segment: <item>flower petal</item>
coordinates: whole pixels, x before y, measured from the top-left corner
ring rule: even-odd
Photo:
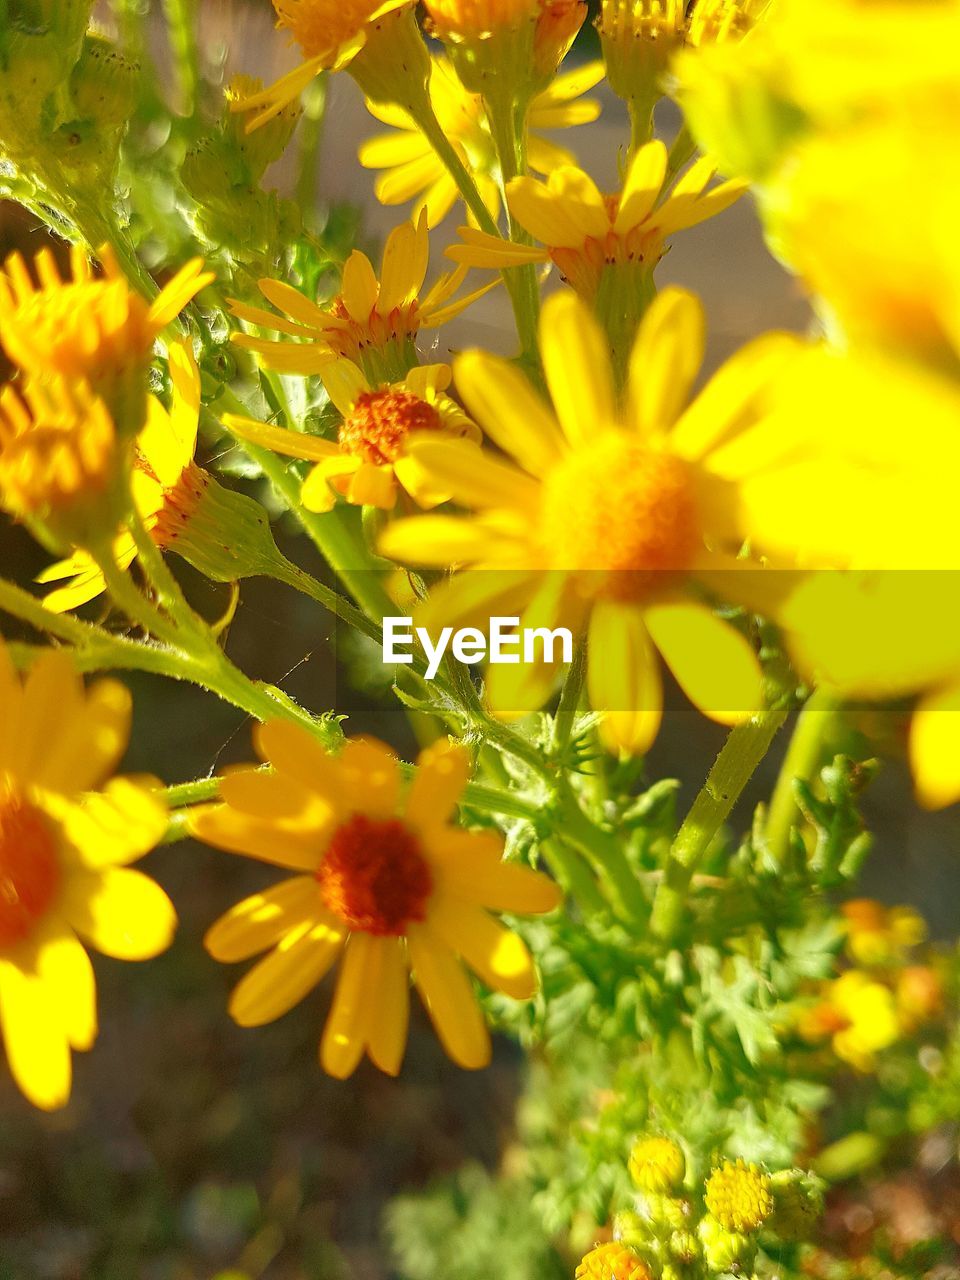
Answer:
[[[487,986],[519,1000],[526,1000],[534,995],[538,986],[537,976],[528,950],[520,937],[495,921],[481,908],[442,894],[432,899],[427,927],[461,957]]]
[[[762,674],[757,656],[744,636],[702,604],[691,601],[650,605],[644,611],[644,621],[649,633],[680,686],[690,700],[703,714],[723,724],[736,724],[755,714],[762,705]]]
[[[61,909],[72,928],[102,953],[117,959],[144,960],[158,955],[170,945],[177,923],[176,912],[165,892],[151,879],[141,872],[124,868],[108,868],[99,872],[76,872],[70,876],[62,891]]]
[[[420,827],[444,824],[454,813],[471,773],[470,753],[463,747],[446,739],[441,739],[421,752],[417,762],[417,771],[407,795],[405,817],[408,822]]]
[[[629,387],[632,418],[639,431],[645,435],[664,433],[673,426],[680,415],[703,360],[705,337],[705,322],[702,304],[695,295],[684,289],[673,287],[661,291],[650,306],[643,320],[631,354],[629,368]]]
[[[263,821],[235,811],[225,804],[196,805],[187,815],[187,826],[194,837],[217,848],[251,857],[290,870],[314,872],[322,858],[325,847],[324,832],[297,824],[286,825],[281,821]]]
[[[324,1071],[336,1078],[344,1079],[351,1075],[362,1057],[367,1041],[372,1019],[376,1012],[377,995],[376,988],[382,956],[381,950],[374,946],[373,936],[363,933],[353,933],[347,940],[332,1006],[321,1038],[320,1057]]]
[[[296,1005],[319,983],[334,964],[343,947],[344,931],[331,917],[327,920],[302,924],[281,937],[276,947],[241,979],[231,994],[228,1007],[230,1014],[239,1025],[249,1027],[263,1025],[280,1017]]]
[[[910,730],[909,751],[919,801],[927,809],[939,809],[960,800],[960,686],[954,684],[924,698],[914,712]]]
[[[656,654],[637,607],[611,602],[598,602],[591,612],[588,643],[588,668],[587,679],[591,705],[605,714],[600,730],[601,739],[609,748],[634,754],[643,754],[651,747],[659,728],[662,713],[662,686]]]
[[[401,938],[379,937],[370,939],[370,949],[380,953],[375,962],[378,971],[377,1010],[369,1025],[368,1038],[368,1053],[375,1065],[390,1076],[399,1074],[406,1046],[409,1017],[409,973],[404,942]]]
[[[613,379],[607,342],[597,322],[585,304],[572,292],[552,294],[546,301],[541,312],[540,331],[545,374],[559,422],[568,440],[575,446],[587,443],[601,431],[615,424],[616,416]]]
[[[556,419],[543,399],[535,392],[528,379],[513,364],[479,351],[464,353],[456,362],[455,373],[457,390],[471,415],[484,430],[490,439],[533,475],[538,475],[559,458],[563,442]]]
[[[204,946],[215,959],[223,963],[234,963],[248,959],[274,945],[282,935],[298,928],[318,913],[319,891],[315,877],[301,875],[288,878],[235,904],[209,928],[204,938]]]
[[[51,1111],[65,1106],[70,1096],[72,1070],[68,1037],[58,1010],[55,996],[46,982],[35,973],[27,972],[5,959],[0,959],[0,1021],[10,1070],[18,1086],[31,1103],[42,1110]]]
[[[408,930],[408,949],[415,982],[439,1038],[447,1054],[459,1065],[467,1069],[479,1069],[488,1065],[491,1057],[491,1044],[488,1030],[471,984],[452,950],[425,925],[411,925]]]
[[[64,926],[51,925],[37,941],[37,973],[49,992],[70,1045],[76,1050],[89,1050],[97,1035],[96,989],[93,968],[88,954],[76,936]]]

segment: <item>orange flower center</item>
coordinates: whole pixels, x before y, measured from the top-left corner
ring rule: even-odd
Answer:
[[[409,922],[425,920],[427,903],[433,888],[433,877],[414,834],[400,820],[375,820],[357,813],[336,830],[323,861],[316,874],[323,902],[352,929],[380,936],[401,936]]]
[[[339,434],[339,444],[344,451],[361,457],[364,461],[377,465],[389,464],[399,456],[410,433],[414,431],[439,429],[441,425],[440,416],[435,407],[408,392],[388,390],[380,390],[361,394],[348,417],[342,423]]]
[[[14,794],[0,799],[0,947],[10,947],[26,939],[48,910],[60,884],[60,874],[55,837],[46,818],[39,809]]]
[[[647,447],[622,432],[610,431],[594,440],[588,448],[574,452],[548,474],[544,482],[541,515],[541,543],[550,569],[602,576],[590,582],[590,593],[616,599],[633,599],[650,591],[660,573],[687,570],[702,539],[690,470],[682,460]]]
[[[181,473],[174,484],[164,489],[162,504],[157,514],[155,523],[150,531],[153,541],[163,549],[171,546],[189,523],[193,520],[210,480],[209,474],[191,460]],[[150,474],[151,468],[138,455],[137,464]]]
[[[300,47],[305,59],[327,55],[334,55],[340,46],[353,38],[365,27],[374,11],[379,7],[380,0],[273,0],[278,27],[288,29]]]

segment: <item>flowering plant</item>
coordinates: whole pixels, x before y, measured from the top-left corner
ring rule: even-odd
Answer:
[[[13,1081],[44,1112],[68,1106],[73,1052],[92,1049],[97,1033],[95,975],[85,944],[120,960],[148,960],[169,947],[177,920],[169,893],[130,864],[149,854],[153,875],[187,838],[274,869],[257,881],[234,859],[219,861],[236,886],[199,933],[191,882],[170,893],[192,928],[177,945],[244,968],[226,1003],[235,1024],[258,1028],[295,1009],[319,1043],[318,1077],[406,1076],[424,1038],[418,1004],[456,1069],[487,1068],[497,1032],[521,1045],[525,1064],[511,1147],[496,1179],[468,1168],[434,1198],[401,1197],[386,1213],[396,1263],[408,1279],[559,1276],[619,1280],[925,1271],[949,1233],[931,1233],[923,1265],[879,1231],[855,1260],[820,1217],[856,1178],[956,1123],[960,1101],[959,966],[911,907],[886,909],[857,887],[872,844],[860,807],[899,724],[921,807],[943,809],[960,800],[960,680],[953,501],[960,468],[960,276],[955,241],[957,180],[941,161],[955,146],[960,7],[950,0],[600,0],[598,60],[581,58],[582,0],[424,0],[271,0],[294,64],[269,86],[240,71],[241,40],[215,48],[193,0],[162,5],[170,66],[159,66],[151,21],[129,0],[0,0],[0,191],[51,233],[43,248],[10,252],[0,272],[0,535],[5,567],[0,589],[0,1025]],[[663,283],[661,261],[692,229],[753,198],[769,245],[811,302],[808,332],[762,331],[720,363],[708,355],[709,309],[691,289]],[[383,205],[412,205],[371,257],[349,210],[324,205],[314,181],[327,84],[351,77],[382,127],[358,152]],[[311,669],[341,667],[341,687],[324,700],[257,676],[236,640],[254,578],[299,594]],[[130,738],[131,697],[117,673],[191,686],[177,749],[148,761],[163,776],[113,776]],[[190,779],[183,764],[202,728],[205,695],[241,713],[239,763]],[[612,191],[577,162],[577,128],[597,119],[602,101],[624,124]],[[710,742],[726,736],[691,803],[660,759],[663,741]],[[479,309],[499,317],[496,342],[460,348]],[[268,1274],[254,1238],[227,1277]],[[286,163],[289,195],[270,188],[269,168]]]

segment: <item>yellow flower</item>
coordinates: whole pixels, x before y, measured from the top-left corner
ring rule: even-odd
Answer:
[[[799,1030],[802,1036],[810,1042],[829,1038],[835,1055],[864,1074],[874,1069],[876,1053],[896,1042],[901,1032],[894,996],[888,987],[874,980],[861,970],[851,970],[825,985],[824,1000],[801,1018]]]
[[[589,302],[595,299],[606,271],[628,268],[648,277],[662,257],[667,239],[676,232],[695,225],[721,212],[737,200],[746,188],[741,182],[726,182],[707,190],[716,168],[708,158],[697,161],[666,193],[667,150],[659,139],[639,148],[630,163],[621,193],[605,197],[582,169],[565,165],[552,170],[545,183],[528,177],[515,178],[507,185],[506,200],[515,219],[543,247],[509,242],[471,227],[460,227],[462,242],[447,250],[448,257],[468,266],[503,269],[528,263],[553,262],[572,287]]]
[[[640,1190],[655,1193],[664,1193],[675,1189],[682,1181],[686,1166],[684,1155],[679,1146],[669,1138],[652,1136],[642,1138],[633,1145],[629,1160],[629,1170],[634,1183]]]
[[[598,28],[610,86],[619,97],[637,102],[649,113],[664,90],[664,83],[674,57],[684,47],[738,39],[750,29],[767,0],[700,0],[692,5],[686,0],[601,0]]]
[[[931,965],[906,966],[897,977],[895,992],[896,1003],[901,1029],[905,1034],[911,1034],[923,1024],[943,1013],[944,987],[941,975]]]
[[[413,17],[415,0],[300,0],[273,0],[278,29],[287,30],[300,49],[303,62],[268,88],[232,99],[229,109],[234,112],[253,112],[246,131],[252,132],[282,113],[321,72],[348,69],[366,93],[380,101],[397,101],[410,106],[424,98],[430,59]]]
[[[173,403],[169,413],[156,397],[149,397],[146,424],[137,438],[131,489],[136,507],[155,543],[162,549],[170,548],[198,505],[210,477],[194,463],[200,404],[200,376],[189,345],[177,343],[169,348],[169,366],[173,389]],[[81,551],[47,568],[35,580],[43,584],[68,580],[46,595],[44,604],[58,613],[79,607],[104,592],[105,584],[101,570],[88,554]],[[114,560],[125,570],[137,556],[133,535],[125,530],[114,539]]]
[[[599,1244],[583,1257],[576,1269],[576,1280],[651,1280],[651,1272],[645,1263],[633,1249],[615,1242]]]
[[[359,363],[373,382],[401,378],[417,361],[415,339],[422,327],[438,327],[458,315],[490,287],[453,299],[466,274],[466,267],[441,276],[421,298],[430,254],[426,216],[421,213],[416,224],[408,220],[392,230],[386,241],[379,279],[367,255],[354,249],[344,267],[340,292],[326,309],[283,282],[265,279],[258,283],[263,296],[284,315],[231,300],[231,311],[241,321],[292,336],[299,341],[282,343],[234,333],[232,341],[259,354],[267,367],[281,372],[308,375],[319,373],[337,355]]]
[[[465,438],[479,442],[480,432],[445,393],[452,377],[446,365],[419,366],[411,370],[401,383],[371,386],[362,371],[350,361],[340,359],[326,365],[321,376],[331,400],[342,418],[337,442],[229,415],[223,420],[232,432],[255,445],[317,463],[302,485],[301,500],[308,510],[324,513],[333,507],[337,492],[350,503],[392,510],[398,499],[398,485],[422,507],[434,506],[449,499],[449,492],[437,487],[412,455],[409,448],[424,432],[453,440]]]
[[[38,532],[46,529],[54,540],[71,542],[102,525],[104,501],[112,508],[112,493],[117,479],[119,450],[113,421],[103,401],[93,394],[87,382],[47,381],[27,380],[22,393],[11,384],[0,390],[0,506],[16,517],[38,525]]]
[[[517,27],[536,20],[540,9],[540,0],[425,0],[426,7],[436,33],[443,40],[463,40],[471,38],[481,38],[504,29]]]
[[[846,949],[853,960],[865,966],[895,966],[903,963],[910,950],[926,940],[926,926],[921,916],[909,907],[887,908],[877,901],[863,898],[850,900],[842,904],[841,910],[846,926],[847,936]]]
[[[552,295],[542,309],[541,342],[546,377],[555,409],[551,412],[516,368],[482,352],[467,353],[455,364],[456,387],[470,414],[512,461],[506,462],[464,445],[422,440],[412,451],[454,500],[479,513],[472,517],[430,515],[398,521],[383,532],[381,550],[402,563],[487,570],[457,576],[434,592],[424,609],[424,621],[523,610],[522,625],[589,631],[588,687],[593,707],[609,711],[601,730],[608,745],[642,753],[654,739],[660,721],[662,692],[656,650],[660,651],[687,695],[703,712],[724,723],[739,722],[759,709],[761,676],[753,650],[741,633],[718,617],[699,598],[698,578],[718,568],[728,589],[740,562],[721,552],[752,536],[755,550],[762,550],[762,531],[738,526],[738,496],[776,470],[777,451],[791,448],[790,440],[766,437],[760,418],[769,383],[796,351],[795,339],[773,334],[744,349],[723,368],[689,407],[684,407],[702,356],[703,314],[695,297],[673,288],[660,294],[645,318],[632,353],[627,404],[618,410],[604,337],[584,304],[569,292]],[[500,714],[520,714],[543,705],[553,686],[554,667],[542,663],[490,666],[487,685],[490,701]]]
[[[705,1188],[705,1202],[709,1211],[726,1231],[744,1233],[756,1232],[774,1208],[770,1177],[754,1164],[739,1159],[734,1162],[725,1161],[708,1176]]]
[[[130,960],[151,958],[168,946],[177,920],[171,902],[152,880],[127,866],[154,847],[166,829],[166,811],[158,798],[130,779],[108,779],[128,742],[131,699],[119,683],[103,680],[86,691],[65,651],[45,651],[22,681],[0,642],[0,926],[0,1018],[9,1066],[19,1087],[33,1104],[49,1111],[67,1103],[71,1085],[70,1049],[90,1049],[97,1032],[94,974],[81,939],[108,956]]]
[[[120,434],[135,434],[142,424],[142,398],[145,394],[146,370],[156,338],[194,296],[215,277],[203,271],[199,258],[184,266],[151,304],[130,288],[109,248],[98,251],[105,273],[96,277],[83,250],[75,246],[71,252],[72,276],[64,282],[51,252],[45,248],[35,256],[36,285],[20,253],[9,255],[0,276],[0,342],[11,361],[30,375],[87,380],[95,394],[104,398]]]
[[[195,810],[190,821],[195,835],[211,844],[291,870],[298,874],[238,904],[208,931],[206,948],[220,961],[236,962],[270,949],[270,954],[247,973],[233,992],[229,1011],[240,1025],[260,1025],[281,1016],[307,995],[340,958],[342,967],[319,1051],[325,1071],[342,1079],[353,1073],[365,1051],[381,1071],[399,1073],[407,1036],[410,969],[445,1050],[463,1068],[481,1068],[490,1060],[490,1037],[461,959],[488,985],[518,1000],[532,997],[538,983],[524,942],[494,920],[489,911],[547,913],[559,903],[557,886],[541,873],[501,862],[502,840],[490,832],[466,832],[448,823],[469,776],[467,753],[445,741],[421,753],[415,780],[404,793],[397,761],[384,745],[365,739],[350,740],[339,757],[330,757],[304,729],[274,721],[256,730],[259,755],[274,766],[270,774],[253,767],[234,769],[221,780],[224,803]]]
[[[359,150],[360,163],[368,168],[384,170],[374,184],[377,197],[384,205],[395,205],[420,196],[413,210],[414,220],[426,209],[429,228],[440,224],[459,196],[455,182],[413,120],[399,108],[366,103],[372,114],[394,131],[366,141]],[[499,207],[498,162],[482,98],[464,88],[446,56],[434,57],[430,85],[432,104],[445,134],[476,181],[486,205],[495,217]],[[589,123],[597,119],[601,109],[598,101],[581,97],[603,77],[603,64],[594,62],[557,77],[549,87],[533,98],[528,117],[530,130],[552,129]],[[528,137],[528,163],[533,170],[545,174],[561,164],[572,164],[571,154],[534,131]]]

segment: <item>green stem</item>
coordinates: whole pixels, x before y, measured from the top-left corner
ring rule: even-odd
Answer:
[[[655,896],[651,918],[651,927],[654,934],[666,942],[674,941],[683,921],[691,879],[750,778],[765,755],[789,711],[790,699],[782,695],[775,698],[757,715],[732,730],[680,829],[670,849],[664,877]]]
[[[586,857],[599,877],[614,908],[623,919],[634,924],[645,924],[648,914],[648,905],[643,889],[628,861],[620,842],[616,836],[603,830],[590,821],[583,812],[569,784],[561,782],[558,788],[557,829],[558,837],[578,850]]]
[[[560,756],[570,741],[580,704],[586,670],[586,638],[582,635],[578,639],[573,656],[573,660],[567,672],[563,683],[553,728],[552,751],[554,756]]]
[[[180,113],[191,122],[196,114],[198,89],[200,78],[196,26],[198,17],[196,0],[163,0],[178,91]]]
[[[770,855],[779,866],[783,863],[789,847],[790,833],[798,812],[795,795],[796,780],[809,781],[815,775],[823,753],[823,744],[835,711],[835,699],[823,689],[817,689],[802,708],[793,733],[772,796],[766,821],[766,837]]]
[[[656,97],[650,100],[630,98],[627,103],[631,130],[630,147],[629,154],[631,158],[642,147],[652,140],[654,129],[654,108],[656,104]]]
[[[564,891],[574,899],[584,915],[603,915],[606,910],[606,904],[593,876],[579,854],[571,847],[558,839],[550,839],[542,842],[541,851],[545,861]]]

